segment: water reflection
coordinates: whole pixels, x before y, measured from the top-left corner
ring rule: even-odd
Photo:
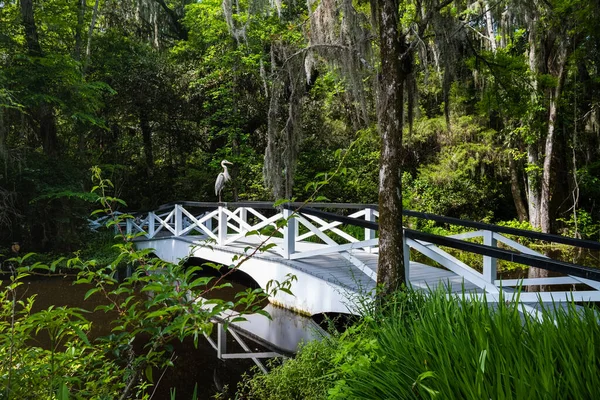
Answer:
[[[154,396],[155,399],[170,399],[170,389],[176,390],[176,398],[190,399],[196,385],[199,399],[209,398],[216,393],[225,390],[228,397],[234,395],[237,384],[244,373],[249,371],[254,364],[251,359],[232,359],[224,361],[217,358],[216,352],[204,338],[200,338],[196,349],[192,339],[173,342],[175,367],[162,371],[154,371],[153,376],[161,379]],[[310,340],[321,337],[316,324],[309,318],[303,317],[284,309],[267,304],[265,309],[272,316],[272,320],[257,314],[247,316],[247,321],[239,323],[237,329],[253,352],[275,351],[287,354],[294,353],[299,342],[303,340]],[[36,295],[33,311],[39,311],[52,306],[78,307],[91,311],[86,317],[92,322],[92,338],[108,335],[113,327],[112,321],[117,317],[115,312],[93,311],[96,307],[104,304],[102,296],[95,295],[83,300],[90,286],[84,285],[73,285],[73,277],[60,277],[32,278],[16,289],[18,298],[23,299]],[[233,299],[234,294],[248,287],[235,282],[229,282],[234,286],[212,294],[224,299]],[[240,353],[244,351],[231,335],[227,335],[227,353]],[[43,338],[36,338],[43,347]],[[216,328],[212,336],[216,341]]]

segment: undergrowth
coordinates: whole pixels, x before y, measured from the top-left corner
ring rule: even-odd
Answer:
[[[306,345],[295,358],[276,368],[268,375],[246,378],[237,398],[292,399],[430,399],[553,399],[594,398],[600,383],[600,322],[598,312],[593,308],[578,308],[571,304],[567,308],[545,309],[536,317],[525,314],[517,303],[501,302],[496,305],[449,296],[443,290],[427,294],[410,291],[399,293],[376,311],[363,316],[360,322],[344,332],[320,343]]]

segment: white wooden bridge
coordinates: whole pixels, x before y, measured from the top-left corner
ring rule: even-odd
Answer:
[[[284,281],[290,274],[298,277],[291,289],[294,295],[279,292],[270,302],[307,315],[327,312],[355,313],[359,298],[374,291],[376,281],[378,252],[377,223],[378,213],[374,205],[336,204],[286,204],[275,209],[271,202],[223,203],[179,202],[165,205],[154,211],[138,214],[127,222],[127,234],[134,235],[137,248],[152,248],[157,256],[167,261],[176,262],[191,257],[238,268],[249,275],[264,289],[270,280]],[[534,313],[538,302],[600,302],[600,270],[551,259],[507,236],[546,240],[600,251],[600,243],[436,216],[407,211],[404,215],[464,226],[474,230],[447,238],[405,228],[405,259],[407,282],[415,288],[434,288],[442,284],[454,293],[483,298],[488,302],[507,301],[520,301],[526,309]],[[547,269],[559,275],[547,278],[498,280],[497,265],[499,259]],[[449,252],[466,251],[480,256],[482,270],[466,264]],[[534,293],[514,289],[526,285],[542,285],[559,290]],[[420,262],[410,259],[411,255],[419,256]]]

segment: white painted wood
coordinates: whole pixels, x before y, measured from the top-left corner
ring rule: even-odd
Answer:
[[[183,231],[183,219],[181,207],[180,205],[176,204],[175,207],[175,223],[174,236],[180,236],[182,231]]]
[[[217,240],[217,236],[213,233],[212,228],[212,219],[218,215],[218,210],[213,210],[212,212],[206,213],[199,219],[193,215],[182,206],[181,210],[183,214],[187,216],[192,223],[181,231],[180,237],[186,235],[193,230],[196,229],[202,232],[212,239]]]
[[[253,359],[266,358],[270,358],[281,357],[281,354],[274,352],[249,352],[247,353],[234,353],[222,354],[220,358],[223,359],[244,359],[249,358]],[[262,371],[267,374],[266,370]],[[229,332],[233,335],[233,331]]]
[[[148,223],[148,233],[147,237],[149,238],[153,238],[155,235],[155,215],[153,212],[149,212],[148,215],[147,219]]]
[[[404,239],[403,244],[403,251],[405,271],[405,282],[407,286],[410,286],[411,276],[410,254],[410,247],[407,242],[406,237],[404,234],[403,239]]]
[[[577,283],[582,283],[587,285],[595,289],[600,291],[600,282],[587,279],[584,278],[571,276],[570,275],[568,276],[572,278],[577,281],[579,282]]]
[[[218,210],[218,236],[217,243],[220,245],[224,245],[227,239],[227,215],[225,211],[225,208],[219,205]]]
[[[153,236],[154,236],[164,228],[168,230],[173,234],[175,234],[175,229],[169,225],[175,214],[175,208],[169,213],[160,215],[160,216],[154,214],[154,220],[159,222],[158,228],[155,228],[155,230]]]
[[[511,287],[519,286],[538,285],[547,285],[570,284],[575,284],[580,283],[576,278],[568,276],[563,277],[536,278],[511,279],[503,280],[495,280],[494,282],[496,286]]]
[[[226,332],[222,324],[221,323],[217,323],[217,356],[219,359],[223,359],[223,355],[227,352],[227,347]]]
[[[320,239],[327,244],[336,246],[338,244],[332,239],[325,234],[318,228],[301,215],[297,215],[296,217],[297,221],[303,225],[307,228],[316,236]]]
[[[267,221],[265,220],[273,219],[263,215],[257,211],[252,208],[247,208],[248,213],[249,212],[258,218],[262,221]],[[276,228],[277,228],[276,223],[272,223],[273,227]]]
[[[461,240],[474,238],[481,237],[483,236],[485,231],[481,230],[476,231],[468,232],[452,235],[447,236],[447,237]]]
[[[351,242],[357,241],[357,239],[335,227],[339,226],[343,224],[340,222],[333,222],[329,223],[313,215],[305,214],[303,216],[319,224],[318,228],[321,232],[325,232],[328,230],[330,230],[338,235]],[[315,235],[313,232],[308,232],[298,237],[298,241],[300,241]]]
[[[248,226],[247,230],[243,231],[237,235],[228,236],[228,238],[224,244],[230,244],[238,241],[243,239],[247,237],[247,233],[251,231],[259,231],[269,225],[273,225],[277,221],[283,218],[283,213],[278,213],[272,217],[267,219],[262,220],[261,222],[253,226]],[[259,233],[259,234],[255,236],[258,236],[261,240],[266,238],[265,237]]]
[[[485,281],[482,275],[474,270],[464,263],[442,250],[436,247],[426,246],[419,242],[411,239],[407,239],[407,244],[416,250],[447,268],[458,275],[463,277],[480,288],[491,293],[497,293],[498,291],[497,287],[491,283]]]
[[[504,244],[520,252],[525,254],[538,256],[548,258],[547,256],[543,254],[529,248],[517,242],[502,235],[498,233],[493,233],[494,238],[499,242]]]
[[[336,243],[316,249],[308,251],[305,251],[293,254],[292,259],[299,259],[312,257],[314,256],[328,254],[344,252],[351,250],[361,250],[361,252],[363,247],[378,245],[378,239],[371,239],[371,240],[345,244],[339,245]]]
[[[371,270],[371,269],[357,258],[355,257],[351,254],[347,252],[341,252],[341,255],[349,261],[362,272],[375,282],[377,281],[377,275],[376,271]]]
[[[512,302],[516,302],[517,300],[522,303],[537,303],[541,302],[545,303],[574,302],[595,302],[600,301],[600,291],[578,291],[566,292],[542,292],[532,293],[528,292],[512,293],[502,292],[502,296],[498,293],[486,293],[485,300],[492,303],[497,302],[501,299],[504,301]],[[466,293],[467,298],[473,299],[481,301],[484,299],[483,294],[479,293]]]
[[[363,211],[363,213],[366,221],[371,222],[375,222],[375,214],[373,209],[367,208]],[[364,231],[364,240],[368,240],[375,239],[376,237],[376,231],[372,229],[365,228]],[[371,253],[373,249],[372,247],[368,247],[364,250],[370,253]]]
[[[256,255],[242,265],[241,269],[253,276],[262,287],[271,279],[285,280],[285,273],[293,273],[303,278],[291,288],[296,296],[280,293],[275,301],[279,304],[312,313],[328,311],[345,312],[349,306],[347,290],[355,294],[360,289],[373,290],[376,279],[377,257],[377,239],[365,229],[365,237],[370,239],[361,241],[337,229],[341,224],[337,222],[330,223],[320,218],[297,216],[284,229],[284,239],[273,237],[268,239],[279,246]],[[176,204],[172,210],[158,215],[152,212],[143,219],[127,220],[124,225],[131,234],[143,233],[147,240],[135,240],[138,247],[155,249],[156,254],[167,261],[176,262],[180,259],[191,255],[227,265],[231,264],[233,255],[243,254],[248,246],[257,246],[267,238],[254,236],[246,237],[247,232],[276,224],[279,219],[284,218],[284,212],[268,218],[250,207],[240,207],[232,212],[222,207],[199,216],[194,216],[182,206]],[[585,284],[595,289],[591,291],[528,293],[520,293],[520,301],[528,303],[560,301],[600,301],[600,283],[572,276],[547,278],[502,280],[495,279],[495,258],[484,259],[484,275],[478,272],[435,245],[426,242],[407,239],[404,245],[407,281],[415,288],[422,288],[451,285],[454,292],[475,290],[480,297],[482,289],[487,292],[487,299],[492,302],[500,300],[499,285],[509,288],[513,286],[537,284]],[[453,236],[460,239],[483,236],[485,245],[495,246],[500,242],[526,254],[543,255],[499,234],[488,232],[479,231]],[[449,271],[409,261],[411,247],[442,265]],[[354,213],[352,217],[376,218],[378,214],[375,210],[364,209]],[[329,230],[351,243],[339,244],[327,235]],[[210,248],[195,239],[212,238],[218,243]],[[317,236],[324,244],[297,240],[301,237]],[[300,223],[308,229],[310,233],[299,236],[297,232]],[[260,222],[252,226],[249,222],[248,216],[255,216]],[[517,301],[512,293],[504,293],[505,299]],[[203,236],[190,236],[191,231],[199,231]],[[526,310],[534,312],[536,307],[526,306]],[[213,230],[212,218],[219,222]],[[227,234],[228,224],[235,234]],[[286,211],[288,217],[294,213],[290,209]]]
[[[297,231],[297,222],[296,217],[297,215],[293,211],[288,209],[283,209],[283,219],[287,220],[287,224],[283,228],[283,234],[284,238],[283,247],[283,256],[289,260],[295,254],[296,250],[296,237],[295,235]]]
[[[483,277],[487,282],[494,283],[497,277],[497,258],[488,256],[483,256]],[[487,231],[483,231],[483,239],[484,245],[492,247],[497,247],[497,241],[494,237],[492,231]]]

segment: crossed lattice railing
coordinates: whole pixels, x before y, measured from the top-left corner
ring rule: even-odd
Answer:
[[[276,209],[271,203],[257,202],[221,204],[210,203],[182,202],[163,206],[159,210],[141,214],[127,221],[127,233],[150,239],[168,236],[176,237],[189,236],[197,240],[211,240],[221,247],[248,242],[250,234],[259,238],[261,243],[266,240],[274,246],[271,250],[288,260],[295,260],[335,253],[339,254],[372,279],[376,281],[376,272],[359,259],[359,253],[378,253],[377,223],[378,213],[374,205],[340,204],[311,204],[309,208],[302,204],[287,203]],[[534,285],[585,285],[587,289],[578,291],[530,292],[519,293],[520,301],[524,302],[573,300],[578,301],[600,301],[600,270],[555,260],[522,244],[506,235],[556,242],[600,251],[600,243],[497,226],[413,212],[405,211],[407,216],[464,226],[475,230],[457,235],[445,237],[408,229],[404,229],[405,245],[405,265],[408,279],[410,279],[410,248],[472,283],[486,293],[488,301],[499,301],[501,288]],[[498,280],[497,267],[498,260],[504,260],[551,270],[562,274],[554,277]],[[473,253],[482,257],[481,272],[450,253],[457,251]],[[349,211],[347,217],[330,211],[335,209]]]

